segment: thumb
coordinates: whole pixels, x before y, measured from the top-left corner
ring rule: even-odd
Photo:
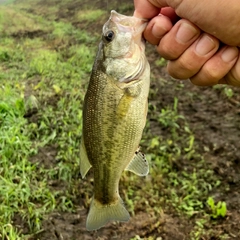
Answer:
[[[158,4],[158,1],[156,0],[134,0],[135,9],[134,16],[136,17],[150,19],[158,15],[160,12],[161,7],[163,7],[162,5]],[[165,6],[167,6],[166,4]]]
[[[164,0],[134,0],[135,9],[134,16],[141,18],[145,18],[150,19],[158,15],[162,7],[170,7],[174,9],[175,9],[184,1],[182,0],[174,0],[170,1]]]

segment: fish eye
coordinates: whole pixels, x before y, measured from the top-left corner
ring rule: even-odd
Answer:
[[[104,37],[107,42],[111,42],[114,38],[114,34],[115,35],[113,31],[111,30],[109,30],[104,36]]]

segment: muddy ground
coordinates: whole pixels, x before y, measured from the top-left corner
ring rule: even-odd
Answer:
[[[230,239],[240,239],[240,189],[240,89],[232,88],[234,93],[232,97],[227,97],[222,88],[206,87],[198,87],[193,85],[188,81],[177,81],[172,79],[166,72],[165,67],[157,67],[154,63],[159,57],[152,46],[147,45],[147,53],[152,69],[152,73],[157,80],[152,83],[152,87],[156,90],[155,94],[150,95],[149,102],[157,105],[159,109],[173,104],[175,96],[178,98],[178,112],[186,118],[195,137],[195,143],[199,146],[200,152],[208,164],[209,169],[213,169],[217,177],[221,180],[223,188],[217,192],[212,194],[216,198],[227,203],[228,212],[227,217],[216,222],[214,229],[214,233],[210,235],[202,236],[201,239],[220,239],[226,232]],[[69,213],[55,212],[50,215],[49,218],[43,221],[43,231],[30,239],[52,240],[89,239],[130,239],[137,235],[145,239],[149,236],[154,236],[154,239],[179,240],[190,239],[189,235],[196,220],[194,217],[190,218],[177,214],[175,210],[168,207],[163,206],[163,213],[161,217],[154,217],[144,211],[145,209],[136,209],[135,214],[128,223],[112,223],[96,232],[87,232],[85,226],[88,207],[84,205],[84,199],[76,199],[77,207],[76,213]],[[86,0],[84,4],[77,1],[63,7],[59,14],[59,19],[68,19],[72,12],[92,4],[95,8],[110,9],[114,8],[118,11],[124,14],[131,14],[132,7],[121,9],[118,3],[110,3],[107,1],[96,1],[93,3]],[[34,157],[34,161],[45,161],[51,166],[55,164],[55,149],[44,149],[44,153],[40,151],[38,155]],[[104,18],[102,21],[91,24],[91,31],[96,31],[101,32],[101,27],[104,22]],[[75,26],[86,30],[90,28],[82,22],[74,22]],[[179,166],[179,172],[186,165],[183,161]],[[41,2],[46,5],[46,0]],[[157,130],[161,133],[166,131]],[[82,184],[86,184],[83,180]],[[163,84],[162,79],[165,79]]]

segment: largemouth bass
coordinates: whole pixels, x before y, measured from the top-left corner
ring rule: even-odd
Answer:
[[[145,42],[142,35],[148,21],[139,18],[126,16],[119,14],[115,11],[111,11],[111,15],[108,21],[104,24],[103,29],[102,38],[93,68],[87,92],[85,97],[83,111],[83,126],[82,139],[80,149],[80,168],[82,177],[84,178],[89,169],[93,166],[94,180],[94,194],[87,219],[86,226],[88,230],[96,230],[103,226],[110,221],[128,221],[130,217],[129,213],[125,208],[122,200],[119,195],[118,188],[120,178],[123,171],[128,170],[143,177],[148,174],[148,164],[144,156],[138,149],[139,144],[145,124],[148,106],[147,100],[148,96],[150,81],[150,67],[145,55]]]

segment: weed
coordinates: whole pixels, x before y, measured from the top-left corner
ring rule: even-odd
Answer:
[[[229,86],[221,85],[217,85],[213,87],[215,88],[214,89],[221,92],[222,95],[228,98],[232,98],[234,96],[234,92],[233,89],[228,87]]]
[[[155,65],[160,67],[165,66],[167,65],[167,61],[163,58],[159,58],[159,59],[155,61]]]
[[[14,227],[9,223],[4,225],[3,225],[1,229],[0,236],[2,239],[11,240],[18,240],[22,239],[20,237],[20,231],[16,230],[15,227]]]
[[[231,88],[225,87],[224,89],[224,93],[228,98],[232,98],[234,94],[233,90]]]
[[[209,197],[207,201],[207,203],[211,211],[211,214],[210,214],[212,218],[216,219],[220,217],[225,217],[227,213],[227,207],[225,202],[220,201],[216,204],[213,198],[211,197]]]

